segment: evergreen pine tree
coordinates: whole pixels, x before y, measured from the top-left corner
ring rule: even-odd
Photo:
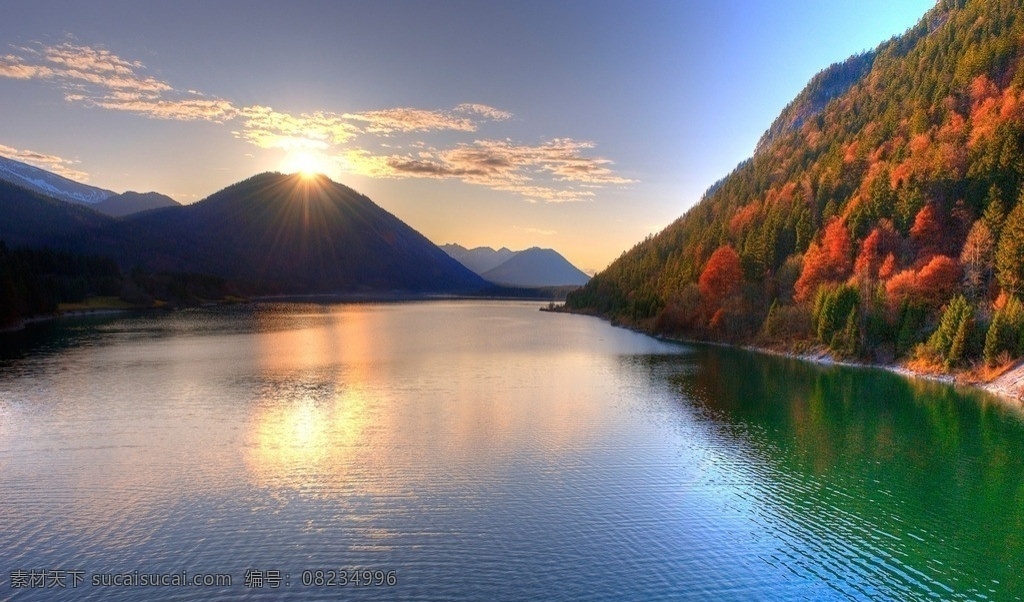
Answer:
[[[1012,295],[1018,295],[1024,288],[1024,202],[1018,202],[1006,219],[1003,225],[996,251],[995,262],[997,279],[1003,290]]]
[[[982,218],[994,237],[998,238],[1005,218],[1005,207],[1002,201],[1002,196],[999,187],[993,183],[989,190],[985,209]]]

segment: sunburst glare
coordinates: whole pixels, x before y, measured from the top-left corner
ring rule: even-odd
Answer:
[[[289,153],[284,159],[280,167],[281,171],[285,173],[298,173],[307,178],[322,174],[332,177],[336,177],[337,165],[330,157],[322,153],[308,150],[296,150]]]

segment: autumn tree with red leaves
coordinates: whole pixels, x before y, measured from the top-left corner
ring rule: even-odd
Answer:
[[[905,301],[933,309],[937,309],[952,297],[959,287],[962,273],[961,266],[957,260],[943,255],[936,255],[918,271],[911,269],[905,270],[892,277],[886,284],[886,298],[891,311],[894,311]]]
[[[738,290],[742,277],[742,267],[740,257],[733,248],[727,245],[722,245],[712,254],[699,278],[698,285],[701,296],[710,308],[719,308],[725,300]]]
[[[865,285],[873,285],[879,278],[888,257],[893,257],[898,247],[899,241],[898,234],[888,220],[884,220],[881,224],[873,229],[861,244],[860,251],[854,263],[854,276],[861,283]],[[893,266],[888,266],[891,271]]]
[[[826,227],[820,244],[812,243],[805,254],[802,272],[794,286],[795,292],[794,298],[799,302],[810,300],[817,289],[823,282],[841,282],[849,276],[852,265],[852,245],[849,232],[843,222],[838,218],[832,220]]]
[[[917,251],[918,265],[922,265],[936,255],[941,253],[944,236],[944,230],[940,214],[934,202],[929,202],[918,212],[910,231],[910,237]]]
[[[957,260],[944,255],[936,255],[918,272],[917,278],[918,296],[925,304],[933,308],[938,308],[948,301],[958,289],[962,274],[960,265]]]

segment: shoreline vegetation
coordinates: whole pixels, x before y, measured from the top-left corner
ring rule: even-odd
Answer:
[[[193,273],[148,271],[138,267],[125,271],[112,259],[99,255],[84,255],[47,248],[10,248],[0,239],[0,331],[18,330],[28,324],[64,316],[93,314],[112,311],[155,310],[194,306],[210,303],[235,303],[244,301],[247,295],[243,286],[214,276]]]
[[[625,328],[663,340],[678,343],[730,347],[827,366],[839,366],[881,369],[909,378],[914,378],[973,388],[998,397],[1024,410],[1024,360],[1009,362],[993,368],[974,366],[967,369],[947,371],[936,365],[924,365],[910,361],[872,362],[861,359],[838,357],[823,344],[805,341],[792,343],[787,346],[771,345],[765,343],[716,341],[661,334],[644,327],[613,319],[592,310],[578,310],[562,305],[550,304],[539,309],[546,312],[591,316],[606,320],[614,326]]]

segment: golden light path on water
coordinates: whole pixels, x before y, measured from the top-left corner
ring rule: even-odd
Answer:
[[[437,341],[417,339],[414,323],[403,317],[410,309],[395,310],[386,306],[351,305],[289,318],[291,325],[280,329],[274,316],[256,338],[258,385],[246,437],[245,464],[254,481],[262,486],[288,487],[325,495],[350,489],[354,478],[363,478],[360,487],[385,488],[391,486],[436,487],[436,472],[443,467],[448,479],[458,479],[467,466],[490,461],[498,471],[525,453],[547,454],[554,465],[560,450],[571,449],[578,439],[600,435],[592,423],[594,408],[582,402],[581,389],[568,373],[559,379],[530,380],[511,390],[496,386],[494,370],[499,369],[478,353],[448,354],[441,364],[430,351]],[[445,467],[436,466],[435,458],[423,456],[424,450],[434,445],[445,447]],[[397,336],[403,336],[403,347],[416,346],[423,352],[404,356],[391,349]],[[385,478],[367,478],[365,467],[374,466]],[[527,368],[534,360],[525,357],[518,367],[514,362],[505,369]],[[476,403],[445,403],[445,399],[476,399]],[[544,404],[544,398],[555,395],[559,404]],[[538,403],[528,403],[532,391]]]

